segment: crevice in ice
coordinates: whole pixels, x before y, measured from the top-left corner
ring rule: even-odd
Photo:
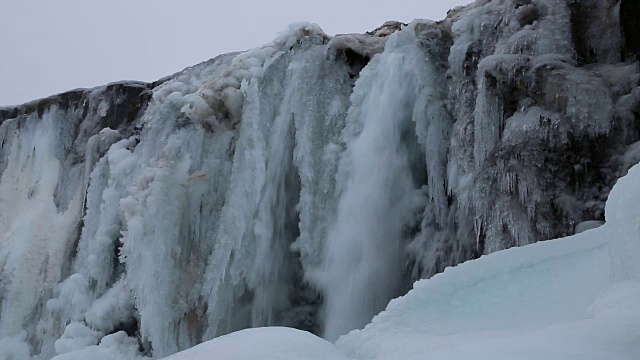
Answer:
[[[368,64],[371,59],[368,56],[360,54],[351,49],[346,49],[344,52],[344,56],[350,68],[349,77],[351,78],[355,78],[359,76],[361,70]]]
[[[640,2],[633,0],[622,0],[620,6],[620,13],[621,23],[624,39],[624,51],[623,55],[625,59],[633,59],[640,60]]]
[[[362,70],[370,61],[375,55],[383,52],[389,36],[407,26],[407,24],[395,21],[389,21],[372,31],[370,31],[365,34],[340,34],[330,39],[328,43],[329,47],[328,53],[330,60],[337,59],[346,61],[350,68],[349,75],[351,79],[357,78]]]
[[[540,18],[541,14],[539,9],[536,5],[531,3],[531,1],[526,1],[522,0],[516,3],[516,9],[517,17],[519,24],[523,27],[528,25],[532,25]]]
[[[595,50],[590,45],[587,30],[589,23],[590,9],[580,1],[570,1],[568,5],[571,12],[571,32],[572,38],[577,55],[578,64],[581,65],[593,63],[597,60],[597,55]]]
[[[598,63],[615,63],[620,61],[622,53],[622,32],[620,26],[620,0],[571,0],[566,2],[571,14],[571,35],[579,65]]]
[[[387,36],[377,36],[357,34],[348,34],[344,35],[338,35],[331,39],[328,44],[329,45],[328,54],[329,60],[334,60],[343,61],[347,63],[349,67],[349,76],[352,80],[358,77],[363,68],[367,66],[373,56],[382,52],[387,40]]]

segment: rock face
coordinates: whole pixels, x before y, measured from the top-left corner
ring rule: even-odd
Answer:
[[[406,292],[414,281],[483,254],[570,234],[579,223],[604,220],[604,204],[613,183],[640,159],[640,83],[637,5],[633,1],[562,0],[483,0],[451,11],[444,21],[389,22],[369,34],[328,36],[315,24],[294,24],[271,43],[246,52],[223,55],[152,84],[118,83],[91,90],[76,90],[13,108],[0,108],[0,338],[43,359],[97,343],[104,338],[147,355],[164,356],[222,334],[248,327],[284,325],[311,331],[332,340],[367,323],[391,299]]]

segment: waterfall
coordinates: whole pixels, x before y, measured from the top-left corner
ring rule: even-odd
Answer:
[[[411,32],[392,35],[383,54],[377,57],[362,71],[354,89],[346,127],[342,137],[348,149],[342,157],[339,170],[343,174],[335,222],[328,232],[324,252],[322,269],[318,275],[325,298],[324,320],[325,324],[324,337],[333,340],[353,329],[362,327],[394,297],[400,294],[403,283],[403,242],[406,238],[410,220],[420,194],[412,176],[408,155],[417,145],[412,139],[413,133],[412,110],[418,90],[415,69],[419,69],[420,53],[415,50],[415,38]]]
[[[252,50],[219,56],[149,85],[127,81],[87,90],[76,90],[12,108],[0,108],[0,337],[42,360],[87,347],[108,344],[124,354],[163,357],[227,333],[251,327],[288,326],[310,331],[333,341],[352,330],[362,328],[395,297],[403,295],[417,279],[428,278],[450,266],[502,249],[571,234],[580,221],[604,221],[604,204],[613,183],[637,161],[640,68],[636,62],[618,63],[619,37],[610,43],[571,36],[577,10],[592,17],[590,34],[616,23],[597,20],[603,11],[618,16],[615,8],[588,3],[579,9],[561,0],[509,1],[480,1],[450,13],[443,21],[390,22],[369,33],[328,36],[316,24],[294,23],[272,42]],[[579,52],[590,47],[603,54],[589,57]]]

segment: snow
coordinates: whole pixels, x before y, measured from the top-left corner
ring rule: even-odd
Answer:
[[[334,345],[309,333],[289,328],[269,327],[271,328],[256,328],[239,331],[210,341],[164,359],[169,360],[211,360],[215,359],[236,360],[266,360],[270,359],[289,360],[350,360],[338,350]]]
[[[23,331],[18,334],[14,336],[10,337],[4,337],[0,339],[0,358],[4,359],[21,360],[31,360],[30,349],[26,342],[27,332]]]
[[[627,150],[622,157],[623,164],[623,169],[626,170],[630,169],[634,164],[640,163],[640,141],[630,145]]]
[[[125,324],[133,318],[135,313],[135,309],[133,305],[124,280],[119,280],[99,298],[94,301],[92,305],[85,314],[85,320],[88,326],[99,331],[106,333],[110,333],[119,325]]]
[[[88,359],[97,360],[142,360],[143,358],[138,355],[138,344],[136,340],[127,336],[125,332],[119,332],[103,337],[99,345],[88,346],[78,350],[61,354],[52,358],[52,360],[84,360]]]
[[[370,58],[379,53],[383,53],[387,38],[386,37],[375,37],[359,34],[351,34],[347,35],[338,35],[334,37],[329,41],[330,49],[337,53],[339,50],[343,51],[347,49],[351,50],[359,54]]]
[[[603,221],[591,220],[589,221],[585,221],[577,224],[574,231],[576,234],[584,232],[593,229],[597,228],[603,225],[604,223]]]

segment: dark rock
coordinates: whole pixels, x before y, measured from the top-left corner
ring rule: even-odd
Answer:
[[[620,6],[620,13],[621,23],[624,39],[624,47],[623,54],[627,57],[635,57],[636,60],[640,60],[640,2],[636,0],[622,0]]]

